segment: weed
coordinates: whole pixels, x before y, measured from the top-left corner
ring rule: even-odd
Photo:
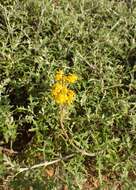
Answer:
[[[0,188],[19,189],[26,189],[45,190],[66,189],[73,190],[95,188],[104,189],[108,188],[117,189],[135,189],[136,169],[135,157],[136,145],[136,64],[136,50],[135,46],[136,38],[136,11],[135,0],[130,3],[125,1],[93,0],[73,0],[69,1],[61,0],[56,1],[48,0],[40,0],[34,1],[30,0],[12,1],[10,0],[0,1],[0,120]],[[56,76],[56,69],[58,72]],[[77,75],[69,73],[76,73]]]

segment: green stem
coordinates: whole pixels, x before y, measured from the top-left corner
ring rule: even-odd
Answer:
[[[63,123],[65,118],[65,111],[64,106],[60,106],[60,124],[63,132],[67,140],[68,139],[69,139],[68,135],[66,131]]]

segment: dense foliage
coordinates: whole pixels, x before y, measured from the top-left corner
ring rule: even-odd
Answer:
[[[103,189],[110,186],[114,189],[136,189],[136,183],[136,102],[136,5],[134,1],[132,4],[126,1],[106,0],[73,0],[69,1],[63,0],[39,0],[35,1],[31,0],[5,0],[0,2],[0,152],[0,188],[4,190],[4,188],[19,190],[30,188],[36,190],[53,190],[64,189],[75,190],[97,188]],[[72,89],[76,94],[76,99],[72,104],[67,107],[63,120],[63,129],[60,120],[61,111],[59,106],[55,102],[52,97],[51,90],[54,83],[54,78],[56,71],[61,69],[66,73],[76,73],[78,76],[77,84],[73,84]],[[59,159],[59,161],[46,167],[39,167],[20,172],[20,169],[30,167],[48,161],[50,162]]]

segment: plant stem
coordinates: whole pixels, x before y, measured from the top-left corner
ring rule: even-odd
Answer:
[[[14,177],[23,172],[34,169],[41,167],[46,167],[53,164],[57,163],[61,161],[64,161],[73,157],[75,154],[71,154],[64,157],[60,158],[59,158],[55,160],[51,161],[50,162],[46,161],[42,163],[34,165],[30,167],[20,168],[19,170]]]
[[[65,136],[67,140],[68,139],[69,139],[68,135],[65,129],[63,122],[64,122],[65,110],[63,106],[60,106],[60,125]]]

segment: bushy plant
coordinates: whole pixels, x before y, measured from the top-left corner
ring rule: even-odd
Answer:
[[[18,0],[12,1],[10,0],[0,1],[0,97],[0,184],[1,189],[7,188],[12,189],[25,189],[30,188],[36,190],[41,189],[54,190],[62,189],[77,190],[98,189],[112,188],[115,189],[135,189],[136,170],[135,155],[136,148],[135,144],[136,140],[136,64],[136,49],[135,44],[136,38],[135,27],[136,17],[136,8],[135,2],[129,4],[124,1],[94,0],[73,0],[69,1],[61,0],[52,1],[40,0],[35,1],[29,0]],[[69,86],[69,82],[73,83],[77,82]]]

